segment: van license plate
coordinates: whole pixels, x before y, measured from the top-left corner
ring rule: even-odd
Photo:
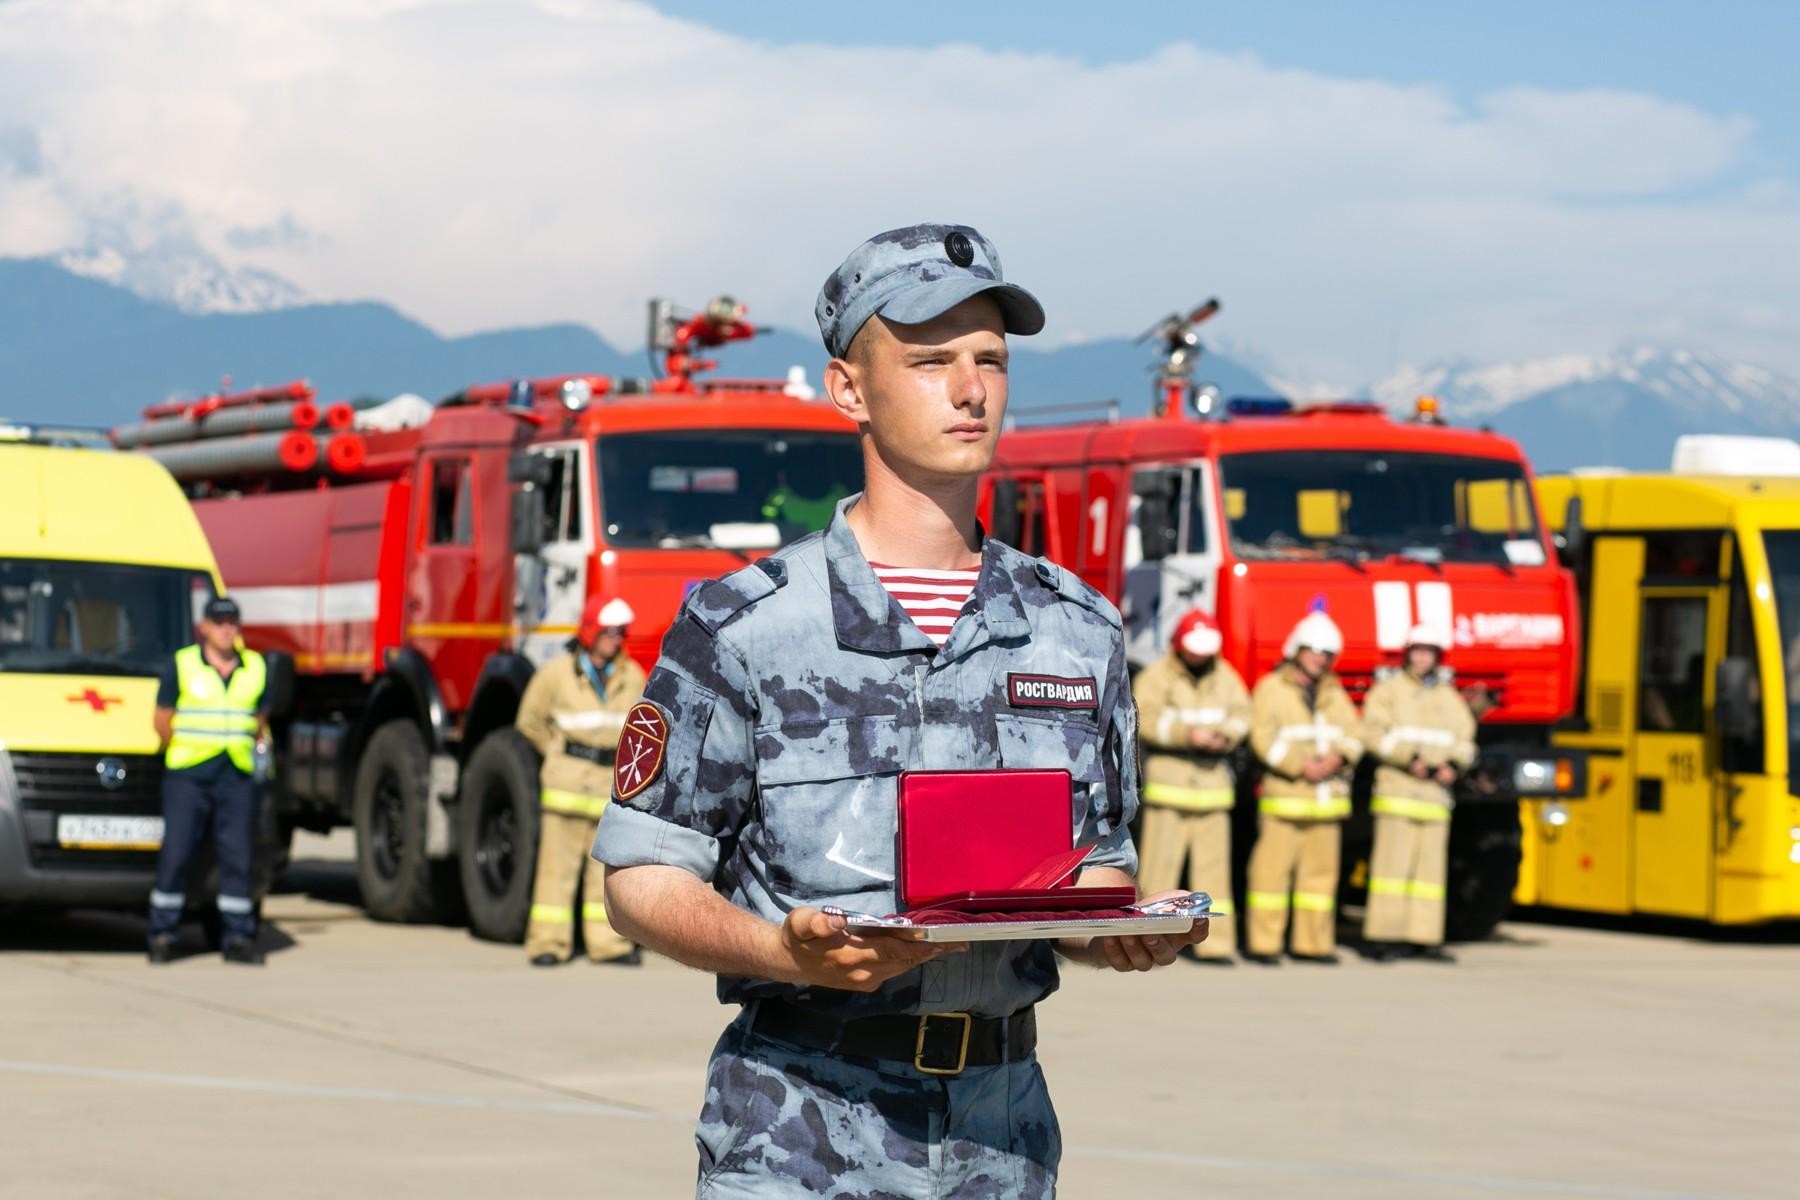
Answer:
[[[139,816],[60,815],[57,822],[57,838],[61,847],[77,849],[140,850],[154,850],[159,848],[163,837],[164,822],[162,817]]]

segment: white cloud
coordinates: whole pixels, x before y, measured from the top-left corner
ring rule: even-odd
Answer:
[[[608,0],[318,0],[272,5],[196,0],[17,0],[0,6],[0,112],[38,148],[39,178],[0,177],[0,253],[40,253],[83,238],[110,196],[133,194],[147,211],[171,205],[215,257],[279,273],[315,297],[381,297],[448,331],[575,318],[632,345],[651,293],[693,302],[730,290],[763,319],[806,330],[818,282],[863,235],[917,219],[966,219],[994,236],[1013,275],[1046,300],[1054,338],[1136,332],[1156,314],[1216,292],[1227,304],[1220,332],[1262,347],[1295,374],[1373,379],[1399,357],[1538,354],[1684,330],[1722,351],[1800,368],[1800,202],[1789,179],[1750,178],[1754,132],[1745,121],[1634,93],[1504,90],[1463,108],[1440,91],[1276,69],[1257,59],[1174,44],[1132,64],[1093,67],[1045,54],[762,45]]]

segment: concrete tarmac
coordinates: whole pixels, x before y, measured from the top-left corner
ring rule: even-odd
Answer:
[[[707,1051],[730,1014],[714,1002],[711,979],[658,959],[637,970],[583,964],[532,970],[517,947],[484,944],[453,928],[376,925],[356,910],[345,835],[299,839],[289,889],[266,903],[266,968],[226,967],[186,931],[193,956],[163,968],[145,965],[139,916],[0,917],[0,1198],[380,1197],[672,1197],[692,1194],[692,1132]],[[1140,977],[1066,968],[1064,988],[1041,1009],[1041,1055],[1064,1127],[1063,1197],[1596,1197],[1643,1200],[1800,1195],[1800,946],[1777,938],[1721,939],[1512,922],[1497,940],[1461,949],[1461,964],[1213,969],[1185,963]]]

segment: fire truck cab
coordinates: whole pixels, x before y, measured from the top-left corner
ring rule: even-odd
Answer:
[[[1172,361],[1158,381],[1158,412],[1149,418],[1009,429],[984,485],[983,508],[993,535],[1065,565],[1120,605],[1134,669],[1165,652],[1179,617],[1196,606],[1214,614],[1225,636],[1224,655],[1251,683],[1278,664],[1287,632],[1312,608],[1327,610],[1347,639],[1336,669],[1358,703],[1378,670],[1397,664],[1411,626],[1430,621],[1454,633],[1447,659],[1480,718],[1481,761],[1463,782],[1452,830],[1451,923],[1453,936],[1478,936],[1502,918],[1515,882],[1520,854],[1519,797],[1575,793],[1583,781],[1579,751],[1552,752],[1550,732],[1574,705],[1577,617],[1573,579],[1554,559],[1538,516],[1529,467],[1516,444],[1491,432],[1449,427],[1431,402],[1410,421],[1395,420],[1373,403],[1334,403],[1297,407],[1279,399],[1223,402],[1214,389],[1190,386],[1193,339],[1179,327],[1211,313],[1204,309],[1168,331]],[[1366,876],[1354,823],[1346,847],[1348,901],[1357,902]],[[1241,771],[1239,854],[1247,853],[1256,806],[1247,799],[1254,771]],[[1362,775],[1357,819],[1365,831],[1369,770]]]
[[[354,825],[363,904],[379,919],[418,921],[465,906],[471,927],[484,937],[516,941],[526,922],[537,845],[539,759],[511,722],[533,669],[566,648],[589,595],[622,595],[637,613],[626,650],[648,667],[688,590],[827,523],[837,500],[861,488],[861,460],[853,428],[797,381],[702,380],[696,350],[751,336],[742,308],[726,300],[683,322],[652,310],[668,374],[653,381],[574,375],[470,387],[416,413],[398,428],[358,427],[366,449],[350,471],[279,472],[189,479],[194,505],[243,612],[248,643],[293,654],[298,678],[293,715],[277,728],[278,802],[288,822],[315,829]]]

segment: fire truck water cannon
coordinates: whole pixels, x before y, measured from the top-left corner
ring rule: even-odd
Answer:
[[[756,327],[744,319],[748,307],[727,296],[720,296],[707,304],[704,309],[684,319],[678,315],[671,301],[650,300],[648,341],[654,363],[655,352],[663,353],[662,373],[669,377],[687,379],[697,373],[714,369],[717,360],[695,358],[695,351],[720,347],[731,342],[747,340],[771,330]]]
[[[1154,390],[1156,416],[1180,420],[1190,407],[1200,416],[1211,416],[1218,397],[1216,389],[1195,389],[1193,382],[1194,366],[1204,352],[1195,328],[1218,313],[1222,306],[1217,298],[1211,298],[1187,314],[1171,313],[1135,339],[1139,344],[1153,340],[1161,342],[1163,361],[1152,369],[1156,371]]]

